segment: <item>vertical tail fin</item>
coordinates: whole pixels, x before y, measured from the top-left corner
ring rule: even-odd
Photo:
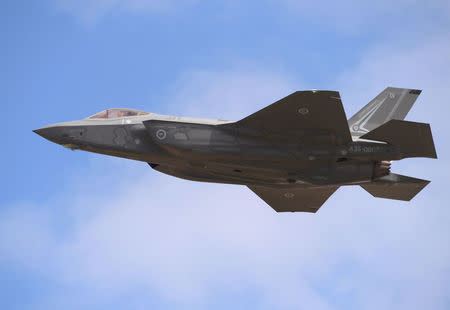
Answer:
[[[403,120],[420,94],[422,90],[388,87],[383,91],[359,111],[348,120],[351,133],[354,136],[360,136],[369,132],[392,119]]]

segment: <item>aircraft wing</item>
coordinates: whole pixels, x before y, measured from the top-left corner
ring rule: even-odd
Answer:
[[[317,188],[273,188],[258,186],[248,186],[250,190],[251,190],[262,199],[277,212],[306,212],[315,213],[325,202],[339,187],[339,186]]]
[[[297,91],[282,99],[266,107],[231,125],[235,127],[242,128],[258,129],[267,134],[291,134],[296,137],[316,135],[329,136],[324,143],[343,144],[352,141],[345,113],[341,101],[339,92],[333,91]]]

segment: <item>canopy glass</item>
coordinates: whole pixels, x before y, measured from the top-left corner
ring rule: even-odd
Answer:
[[[149,113],[147,112],[131,109],[114,108],[112,109],[105,110],[87,118],[88,119],[104,119],[119,118],[137,116],[144,115],[148,115]]]

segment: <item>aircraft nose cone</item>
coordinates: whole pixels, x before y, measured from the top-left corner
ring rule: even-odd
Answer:
[[[45,132],[44,128],[40,128],[38,129],[34,129],[33,132],[43,137],[44,137],[44,130]]]
[[[37,129],[33,130],[33,132],[50,141],[56,143],[60,143],[61,139],[61,128],[52,126],[47,126]]]

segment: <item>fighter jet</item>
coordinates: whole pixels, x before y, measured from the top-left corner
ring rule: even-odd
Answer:
[[[236,122],[231,121],[162,115],[125,108],[108,109],[82,120],[60,123],[40,128],[33,131],[51,141],[74,150],[81,150],[147,162],[153,169],[166,174],[187,180],[245,185],[277,212],[316,212],[340,186],[359,185],[373,196],[377,197],[409,201],[427,185],[429,181],[391,173],[390,166],[392,161],[413,157],[437,158],[429,124],[413,122],[403,120],[420,94],[421,90],[388,87],[347,121],[339,92],[322,90],[298,91]]]

